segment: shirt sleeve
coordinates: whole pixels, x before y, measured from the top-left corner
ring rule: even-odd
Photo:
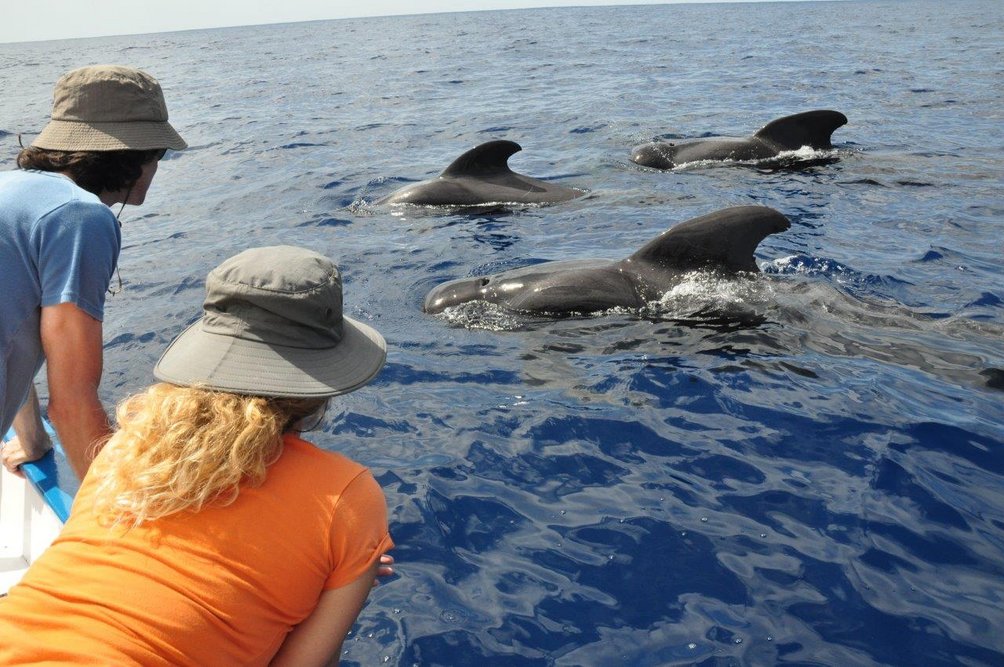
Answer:
[[[351,582],[360,576],[384,553],[394,547],[388,532],[386,501],[381,488],[369,471],[365,470],[354,478],[345,488],[336,506],[331,531],[330,545],[334,567],[323,587],[327,590],[338,588]]]
[[[71,201],[43,216],[37,223],[34,236],[41,292],[41,305],[45,307],[69,302],[74,304],[99,321],[103,319],[105,296],[118,260],[121,240],[118,224],[111,210],[102,204],[91,202]]]

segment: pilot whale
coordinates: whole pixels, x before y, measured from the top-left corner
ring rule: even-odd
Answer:
[[[689,271],[706,270],[727,274],[759,271],[753,255],[758,244],[768,235],[786,230],[791,226],[786,216],[771,208],[762,206],[741,206],[724,209],[680,223],[667,230],[625,259],[619,261],[597,260],[577,260],[548,262],[503,272],[496,275],[465,278],[441,284],[430,291],[424,301],[423,310],[434,315],[449,307],[473,301],[491,302],[512,310],[536,314],[563,315],[601,311],[615,307],[640,308],[650,301],[658,299]]]
[[[774,157],[783,151],[793,151],[805,146],[815,149],[832,149],[831,135],[838,128],[847,123],[846,115],[830,110],[814,110],[780,118],[769,123],[748,138],[715,137],[675,143],[662,141],[644,144],[635,148],[631,157],[632,161],[642,166],[660,169],[670,169],[681,164],[705,160],[756,160]]]
[[[531,204],[563,202],[582,195],[584,191],[560,186],[514,172],[508,166],[508,158],[523,149],[519,144],[506,140],[494,140],[480,145],[464,153],[451,163],[437,178],[409,185],[393,193],[378,203],[385,204],[444,205],[480,205],[492,203],[526,203]]]

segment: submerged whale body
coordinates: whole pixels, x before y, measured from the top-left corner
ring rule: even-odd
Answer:
[[[829,110],[814,110],[785,117],[772,121],[748,138],[717,137],[676,143],[668,142],[654,142],[635,147],[630,160],[642,166],[660,169],[670,169],[681,164],[705,160],[728,160],[739,161],[764,159],[775,157],[781,152],[796,150],[806,146],[819,150],[832,148],[831,135],[838,128],[848,122],[846,116],[840,112]]]
[[[721,210],[683,222],[664,232],[627,258],[619,261],[585,260],[547,262],[494,275],[460,279],[439,285],[427,294],[423,307],[424,312],[436,314],[449,307],[475,301],[494,303],[515,311],[537,314],[563,315],[601,311],[616,307],[637,308],[659,298],[688,272],[706,270],[727,274],[758,271],[753,254],[759,243],[768,235],[786,230],[791,226],[786,217],[772,208],[760,206],[741,206]]]
[[[439,205],[480,205],[492,203],[526,203],[530,204],[562,202],[583,195],[582,191],[556,185],[537,179],[513,172],[507,163],[509,157],[522,149],[518,143],[505,140],[497,140],[484,143],[464,153],[451,163],[437,178],[409,185],[391,194],[380,202],[388,204]]]

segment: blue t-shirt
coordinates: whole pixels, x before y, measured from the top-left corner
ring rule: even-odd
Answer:
[[[117,263],[121,241],[118,223],[112,211],[93,194],[82,189],[60,174],[32,171],[0,171],[0,435],[6,432],[27,396],[33,381],[44,360],[40,334],[41,307],[70,302],[99,321],[103,319],[105,294]]]

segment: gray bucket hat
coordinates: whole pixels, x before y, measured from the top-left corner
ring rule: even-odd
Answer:
[[[54,89],[51,119],[31,145],[43,149],[67,151],[90,151],[184,149],[188,145],[169,123],[167,107],[160,84],[148,74],[138,69],[116,65],[95,65],[72,70],[58,80]]]
[[[375,329],[343,315],[341,278],[337,267],[331,260],[315,252],[291,245],[249,249],[223,262],[207,276],[203,317],[178,336],[169,346],[156,365],[153,373],[159,380],[185,386],[196,386],[242,394],[282,397],[327,397],[351,392],[372,380],[386,361],[386,341]]]

